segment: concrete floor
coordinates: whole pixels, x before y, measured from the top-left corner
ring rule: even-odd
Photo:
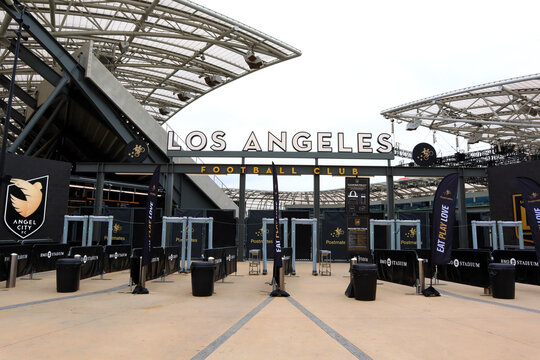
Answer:
[[[343,294],[349,282],[348,264],[332,263],[332,276],[311,276],[312,263],[297,263],[297,277],[286,277],[286,290],[291,294],[291,298],[269,298],[271,275],[248,275],[248,263],[238,263],[238,276],[232,275],[215,284],[215,294],[210,297],[194,297],[191,293],[190,274],[174,274],[167,277],[167,282],[147,281],[148,295],[132,295],[128,289],[129,273],[125,271],[105,275],[105,280],[86,279],[81,281],[80,290],[74,293],[57,293],[55,272],[36,274],[42,280],[26,280],[18,278],[16,288],[6,289],[0,284],[0,359],[262,359],[370,359],[536,359],[540,358],[540,340],[537,336],[540,325],[540,287],[516,283],[516,299],[502,300],[483,295],[483,289],[446,282],[435,285],[443,295],[434,299],[415,294],[415,288],[378,281],[376,301],[366,302],[348,298]]]

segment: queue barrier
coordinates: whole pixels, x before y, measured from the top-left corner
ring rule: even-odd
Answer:
[[[410,286],[414,286],[417,284],[418,274],[418,266],[417,255],[414,250],[375,250],[374,253],[375,264],[377,265],[378,277],[380,280],[392,282]]]
[[[180,246],[169,246],[164,248],[164,271],[163,275],[168,275],[172,273],[180,271]]]
[[[237,247],[222,247],[224,248],[205,249],[203,253],[203,257],[207,260],[212,257],[216,266],[214,277],[214,281],[222,280],[229,275],[237,272]]]
[[[451,258],[447,265],[439,265],[437,268],[437,279],[444,280],[474,286],[486,288],[490,288],[490,281],[488,269],[488,265],[492,262],[491,253],[489,250],[472,250],[458,249],[452,251]]]
[[[103,267],[104,255],[104,250],[103,246],[77,246],[69,248],[69,257],[73,257],[76,255],[81,255],[81,262],[80,279],[90,278],[102,274],[104,266]]]
[[[153,247],[151,251],[151,263],[146,272],[146,281],[155,279],[163,275],[165,266],[164,262],[165,258],[164,253],[164,249],[161,247]],[[143,249],[141,248],[134,248],[132,251],[130,270],[132,281],[132,283],[137,284],[139,283],[139,277],[140,257],[142,257]]]
[[[0,274],[3,269],[7,277],[9,273],[10,259],[10,255],[14,253],[18,254],[17,259],[18,259],[17,266],[17,277],[25,276],[31,273],[32,269],[31,256],[32,250],[34,245],[9,245],[5,246],[0,246]],[[2,268],[1,262],[4,261],[4,267]],[[2,276],[0,275],[0,281],[3,281]]]
[[[535,285],[540,285],[540,268],[537,256],[535,250],[494,250],[492,253],[494,263],[510,264],[515,266],[515,282]]]
[[[130,262],[131,246],[127,245],[109,245],[104,248],[103,272],[108,273],[119,271],[126,270],[130,268]]]

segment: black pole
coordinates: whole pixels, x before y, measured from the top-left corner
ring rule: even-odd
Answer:
[[[0,185],[9,180],[5,175],[5,166],[7,147],[7,141],[9,125],[11,115],[11,111],[13,99],[14,90],[17,65],[19,55],[20,43],[22,36],[22,30],[23,24],[22,15],[25,9],[24,6],[21,8],[20,19],[15,19],[19,24],[18,30],[15,31],[17,37],[12,74],[9,90],[9,94],[7,106],[6,111],[6,116],[4,122],[4,130],[2,142],[2,148],[0,156]]]

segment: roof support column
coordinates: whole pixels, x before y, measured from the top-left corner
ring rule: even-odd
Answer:
[[[313,225],[317,226],[317,230],[315,233],[318,239],[313,239],[313,243],[316,244],[318,249],[322,249],[321,246],[320,215],[320,174],[314,174],[314,195],[313,199],[314,205],[314,218],[318,221]],[[314,255],[317,258],[313,259],[314,263],[318,261],[316,252]],[[315,166],[318,166],[318,158],[315,158]]]
[[[467,221],[466,204],[465,178],[463,174],[463,169],[460,169],[459,173],[458,184],[458,205],[459,237],[459,248],[468,248],[468,232]]]
[[[167,164],[166,186],[165,201],[165,216],[171,217],[173,216],[172,212],[173,202],[174,180],[174,174],[172,170],[173,165],[171,164]]]
[[[22,143],[29,134],[45,112],[53,102],[57,96],[68,82],[70,77],[66,74],[47,99],[34,114],[20,134],[15,141],[8,150],[9,152],[13,153]]]
[[[244,257],[246,234],[246,226],[245,222],[246,210],[246,202],[245,198],[246,184],[246,174],[243,172],[241,172],[239,178],[239,201],[238,208],[239,206],[238,229],[238,239],[237,244],[238,248],[238,252],[237,256],[239,261],[244,261]],[[245,163],[245,159],[246,158],[242,157],[242,165],[246,164]]]
[[[98,170],[96,174],[96,187],[95,191],[94,210],[93,208],[94,215],[98,216],[102,215],[103,201],[104,180],[104,176],[103,165],[101,162],[99,165],[98,163]]]
[[[387,170],[386,182],[387,186],[387,206],[386,212],[387,220],[392,220],[395,218],[394,203],[394,190],[393,185],[394,187],[392,172],[391,161],[387,160],[388,163]],[[387,225],[386,230],[387,239],[391,239],[394,238],[394,234],[392,234],[392,227],[388,226]]]

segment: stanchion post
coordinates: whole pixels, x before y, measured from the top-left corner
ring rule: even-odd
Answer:
[[[10,257],[10,270],[8,278],[6,284],[6,288],[14,288],[16,285],[17,268],[18,258],[18,254],[16,253],[12,253]]]
[[[352,269],[353,265],[357,264],[357,258],[356,256],[352,258],[351,257],[350,264],[350,278],[351,282],[353,278],[352,272]]]
[[[139,262],[140,267],[139,272],[139,285],[144,288],[145,287],[146,275],[146,268],[147,267],[143,266],[143,260],[142,255],[140,258],[139,256],[140,264]]]
[[[424,271],[423,267],[424,259],[420,258],[418,259],[419,277],[419,286],[417,289],[417,294],[422,294],[425,289],[425,282]]]
[[[284,268],[282,265],[279,269],[279,279],[280,289],[284,291],[286,290],[285,287],[285,275],[284,277],[285,272]],[[286,257],[282,257],[282,263],[284,262],[284,258]]]

